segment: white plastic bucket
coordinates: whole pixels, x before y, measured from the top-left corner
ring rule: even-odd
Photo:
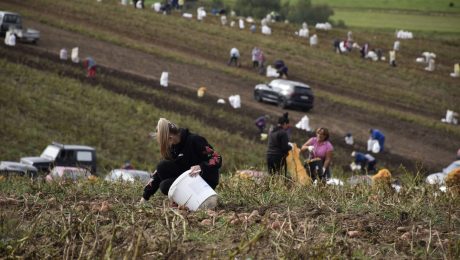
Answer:
[[[190,211],[195,211],[199,209],[214,208],[217,204],[217,193],[206,183],[202,177],[198,175],[194,177],[189,175],[190,169],[180,175],[173,183],[170,188],[168,194],[169,199],[180,205],[186,206]]]

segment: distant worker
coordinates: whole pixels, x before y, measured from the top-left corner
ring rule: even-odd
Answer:
[[[257,59],[259,68],[259,72],[261,75],[265,74],[265,56],[263,51],[261,49],[260,52],[258,54]]]
[[[360,50],[361,56],[361,58],[366,58],[367,54],[368,56],[369,48],[369,44],[367,43],[365,43]]]
[[[88,57],[83,61],[83,65],[87,70],[87,77],[90,78],[94,78],[96,75],[96,63],[92,57]]]
[[[278,123],[276,127],[270,131],[268,139],[268,147],[266,155],[267,160],[268,172],[271,174],[279,174],[286,175],[286,157],[291,148],[289,145],[289,139],[286,130],[289,126],[289,120],[285,113],[283,116],[278,119]]]
[[[394,67],[396,67],[396,51],[394,50],[390,50],[389,53],[389,64]]]
[[[228,63],[229,67],[233,62],[235,65],[235,66],[240,67],[239,58],[240,58],[240,54],[238,49],[234,47],[233,47],[230,52],[230,59]]]
[[[259,117],[255,120],[255,124],[258,129],[260,134],[264,132],[266,126],[266,122],[268,118],[269,120],[269,115],[264,115]]]
[[[285,64],[283,60],[277,60],[276,62],[275,60],[274,67],[276,68],[279,75],[278,78],[287,78],[288,76],[288,68]]]
[[[362,171],[367,170],[367,174],[374,174],[376,171],[375,164],[376,166],[377,161],[371,154],[367,153],[366,154],[358,152],[353,151],[351,154],[351,156],[355,158],[354,159],[355,164],[360,165]]]
[[[251,53],[251,56],[253,64],[253,68],[258,68],[259,66],[259,59],[258,59],[260,55],[261,51],[258,47],[254,47]]]
[[[372,127],[369,131],[370,135],[370,139],[373,140],[377,140],[377,141],[379,144],[380,148],[380,152],[383,152],[384,150],[385,137],[383,133],[380,130],[376,129],[372,129]]]
[[[350,133],[348,133],[346,134],[344,140],[345,138],[345,143],[348,145],[352,145],[354,144],[354,140],[352,134]]]

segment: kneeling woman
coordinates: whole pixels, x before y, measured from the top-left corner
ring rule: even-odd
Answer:
[[[148,200],[159,188],[163,194],[167,195],[172,183],[184,172],[190,169],[190,175],[195,176],[199,174],[214,190],[219,183],[219,169],[222,163],[222,157],[214,151],[213,147],[208,143],[206,139],[198,135],[190,133],[188,129],[179,128],[168,120],[163,118],[158,121],[156,138],[160,146],[160,152],[163,160],[158,164],[155,172],[152,177],[151,181],[145,186],[142,201]]]

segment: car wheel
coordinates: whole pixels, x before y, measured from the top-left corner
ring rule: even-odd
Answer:
[[[278,103],[278,106],[284,109],[288,107],[287,103],[285,98],[281,98]]]
[[[254,95],[254,99],[259,102],[262,102],[262,98],[260,94],[261,93],[255,92]]]

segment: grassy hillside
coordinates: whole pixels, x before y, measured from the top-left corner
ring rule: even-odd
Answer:
[[[148,138],[148,133],[154,130],[158,118],[165,117],[206,137],[224,156],[224,169],[232,169],[246,165],[262,165],[265,146],[240,136],[238,132],[227,132],[194,118],[193,110],[203,111],[207,108],[198,100],[169,95],[165,90],[157,89],[102,75],[98,85],[86,80],[80,81],[63,75],[79,75],[83,78],[83,69],[69,64],[47,64],[43,61],[37,62],[37,66],[43,68],[48,66],[47,71],[36,70],[22,65],[15,65],[1,58],[0,87],[3,94],[0,98],[3,107],[0,113],[2,120],[1,135],[0,139],[3,146],[1,154],[3,160],[17,161],[20,156],[37,155],[52,141],[66,143],[91,145],[97,149],[101,176],[111,169],[116,168],[129,158],[139,168],[153,170],[159,159],[158,148],[154,141]],[[190,113],[182,113],[177,104],[175,112],[170,108],[160,108],[156,100],[185,105]],[[229,110],[217,109],[210,112],[210,116],[216,118],[228,117]],[[115,93],[104,88],[107,86],[124,89],[125,95]],[[149,98],[141,100],[126,96],[136,90],[138,94]],[[246,153],[240,149],[241,145],[254,147],[254,152]],[[238,118],[233,117],[226,121],[241,120],[244,116]]]
[[[398,107],[413,107],[416,103],[419,111],[443,114],[446,108],[453,107],[458,97],[454,87],[455,81],[446,76],[452,70],[454,62],[460,58],[455,38],[451,40],[420,38],[402,43],[402,50],[398,55],[398,61],[405,66],[400,69],[392,69],[387,64],[363,62],[356,55],[344,56],[338,55],[331,51],[332,39],[346,36],[346,31],[337,30],[329,33],[318,32],[322,44],[316,49],[306,46],[305,42],[298,38],[294,38],[293,31],[299,28],[293,25],[274,25],[274,36],[266,37],[219,26],[216,18],[210,17],[205,24],[174,17],[158,15],[148,11],[141,11],[110,4],[99,5],[97,9],[86,7],[95,4],[91,1],[65,2],[59,4],[59,13],[50,12],[45,16],[40,14],[40,10],[48,9],[57,4],[52,1],[44,0],[39,4],[29,3],[21,11],[30,17],[55,26],[72,30],[117,44],[183,62],[208,67],[250,80],[260,81],[265,79],[250,71],[230,69],[218,60],[226,60],[228,50],[232,46],[238,46],[243,56],[243,64],[247,64],[250,51],[255,44],[266,50],[269,62],[282,57],[287,61],[294,77],[310,82],[325,84],[316,88],[319,96],[330,95],[343,102],[351,96],[361,97],[364,105],[370,100],[381,99]],[[357,42],[370,42],[371,46],[389,49],[394,39],[393,33],[366,33],[359,31],[354,35]],[[441,61],[435,73],[427,74],[420,65],[413,60],[425,50],[435,51]],[[86,22],[80,25],[69,20],[57,19],[62,13],[68,15],[71,20],[74,14]],[[437,91],[435,95],[441,97],[434,102],[426,95],[427,91]],[[372,107],[380,107],[374,101]],[[439,87],[433,89],[433,84]]]

